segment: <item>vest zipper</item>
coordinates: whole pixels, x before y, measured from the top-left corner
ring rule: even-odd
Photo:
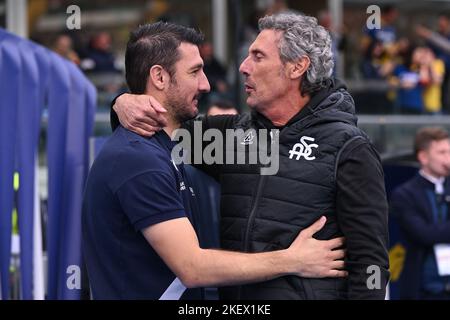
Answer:
[[[252,226],[255,216],[257,208],[259,204],[259,200],[260,200],[263,187],[267,176],[260,175],[258,179],[258,183],[256,195],[253,202],[249,216],[245,235],[244,242],[244,252],[248,252],[249,248],[249,244],[250,230]]]
[[[249,240],[250,234],[250,230],[252,226],[254,221],[257,208],[259,204],[259,200],[260,200],[263,187],[267,176],[263,175],[260,175],[258,179],[258,183],[257,190],[251,209],[248,220],[244,240],[244,252],[248,252],[249,248],[250,241]],[[240,300],[241,298],[242,286],[239,286],[238,290],[237,299]]]

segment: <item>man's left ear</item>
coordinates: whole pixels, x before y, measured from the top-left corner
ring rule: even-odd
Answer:
[[[299,78],[303,76],[303,74],[305,74],[308,69],[310,65],[310,61],[309,57],[305,56],[301,57],[297,62],[292,62],[290,68],[289,77],[294,80]]]

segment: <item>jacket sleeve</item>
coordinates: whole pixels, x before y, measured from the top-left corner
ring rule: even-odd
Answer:
[[[357,138],[345,146],[339,159],[336,176],[337,194],[336,202],[338,223],[345,238],[347,252],[345,261],[348,272],[348,299],[384,299],[386,286],[389,278],[388,233],[388,208],[384,183],[384,175],[379,155],[370,143],[362,138]]]
[[[120,124],[117,114],[114,110],[113,107],[117,98],[123,94],[120,94],[114,98],[110,104],[110,123],[112,131],[116,131],[115,130]]]
[[[450,243],[450,221],[444,222],[437,224],[431,223],[418,211],[420,207],[416,195],[412,191],[407,189],[404,187],[400,187],[393,192],[390,204],[390,209],[393,215],[396,217],[401,228],[410,241],[414,242],[420,246],[431,246],[438,243]]]

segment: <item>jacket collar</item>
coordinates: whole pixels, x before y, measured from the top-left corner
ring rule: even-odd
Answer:
[[[341,118],[349,118],[345,121],[353,122],[356,125],[356,118],[354,115],[354,108],[353,99],[350,106],[344,103],[343,102],[343,95],[349,95],[345,83],[337,79],[332,79],[330,78],[325,81],[323,88],[314,94],[306,105],[295,115],[290,119],[286,125],[279,127],[275,126],[268,118],[253,109],[252,114],[252,118],[256,120],[259,124],[261,126],[268,129],[283,129],[284,127],[288,127],[298,123],[302,123],[304,119],[306,119],[322,110],[326,109],[332,106],[337,106],[341,111]],[[333,116],[332,120],[336,120]]]

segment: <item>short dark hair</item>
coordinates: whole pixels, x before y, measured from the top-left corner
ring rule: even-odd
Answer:
[[[415,153],[416,157],[420,151],[427,150],[433,141],[440,141],[445,139],[449,139],[449,133],[444,129],[440,127],[424,127],[417,131],[414,144]]]
[[[130,33],[130,37],[127,46],[125,58],[126,74],[126,82],[132,94],[144,94],[148,79],[149,71],[153,65],[161,65],[169,74],[172,78],[175,72],[174,68],[175,64],[180,58],[178,48],[183,41],[189,43],[199,46],[203,41],[203,35],[195,30],[187,27],[171,23],[163,22],[143,25]]]

